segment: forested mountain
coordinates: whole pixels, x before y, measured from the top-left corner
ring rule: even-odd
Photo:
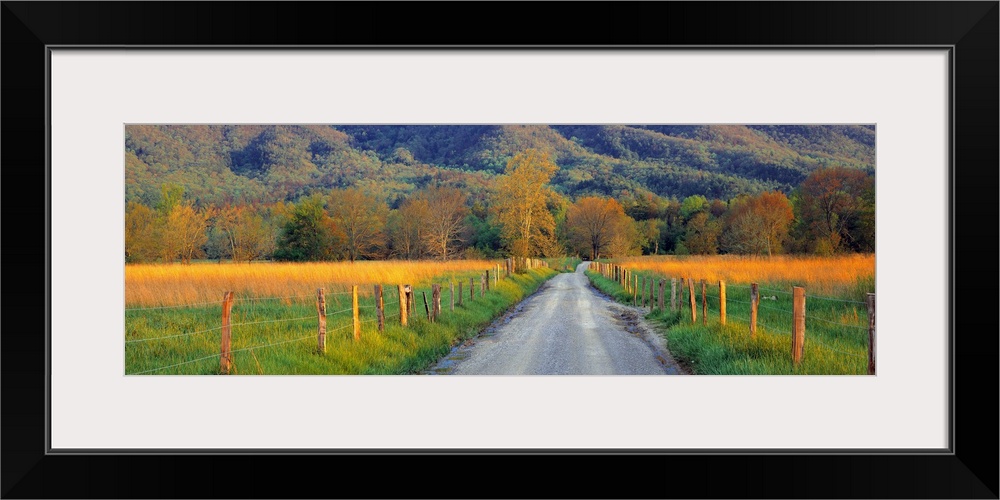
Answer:
[[[531,147],[548,153],[559,169],[551,180],[556,191],[573,199],[585,195],[615,196],[652,194],[677,200],[693,195],[726,200],[741,194],[755,194],[774,189],[788,194],[812,172],[823,166],[843,166],[872,173],[875,166],[875,126],[679,125],[332,125],[127,125],[125,141],[126,201],[136,201],[151,206],[159,203],[163,184],[179,185],[195,204],[292,201],[316,191],[355,186],[382,193],[392,206],[415,190],[434,185],[460,187],[472,200],[481,199],[512,156]]]

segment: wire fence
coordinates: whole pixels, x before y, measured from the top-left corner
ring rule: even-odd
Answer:
[[[757,295],[756,305],[752,301],[753,285],[723,283],[718,285],[702,281],[688,279],[678,288],[679,294],[676,309],[670,299],[670,285],[666,287],[664,306],[667,310],[696,324],[711,324],[713,315],[721,323],[723,300],[720,293],[725,290],[726,324],[744,325],[747,329],[755,318],[757,332],[791,339],[797,333],[793,318],[798,307],[793,300],[795,292],[756,285]],[[808,294],[802,294],[804,300],[801,313],[806,325],[803,345],[856,359],[866,359],[870,353],[864,352],[873,338],[869,336],[868,303],[852,299]],[[646,281],[671,283],[670,278],[645,275],[641,278]],[[650,311],[659,308],[657,299],[658,291],[654,289]],[[752,310],[755,305],[758,314],[751,320]],[[612,274],[618,271],[612,268]],[[693,305],[693,314],[689,313]]]
[[[318,310],[308,315],[277,318],[270,317],[277,309],[266,301],[287,301],[299,299],[318,299],[318,294],[308,294],[265,297],[247,297],[237,296],[230,299],[229,309],[242,319],[228,324],[231,339],[253,340],[272,336],[277,332],[291,333],[302,332],[306,322],[312,322],[309,334],[275,342],[269,341],[252,346],[235,348],[228,351],[230,362],[233,354],[298,342],[307,339],[318,340],[319,335],[317,327],[320,316]],[[167,335],[134,338],[136,328],[168,330],[176,328],[176,323],[158,324],[164,316],[156,315],[144,320],[138,314],[128,314],[125,326],[143,320],[142,327],[127,328],[125,343],[127,356],[136,356],[135,347],[142,345],[151,346],[139,352],[151,353],[146,358],[177,356],[177,349],[183,351],[185,345],[203,349],[221,340],[226,326],[217,326]],[[348,319],[347,324],[325,329],[326,336],[354,328],[362,328],[370,332],[379,320],[378,314],[379,302],[376,294],[360,295],[355,306],[325,312],[325,319],[339,318],[352,312],[357,315],[357,322]],[[390,318],[402,326],[401,314],[403,301],[397,285],[382,286],[382,326],[388,326]],[[125,308],[126,313],[163,310],[178,311],[186,308],[202,314],[214,310],[224,316],[225,302],[221,300],[172,305]],[[162,372],[212,359],[220,360],[224,353],[220,346],[219,352],[157,367],[144,368],[138,371],[125,371],[134,375]],[[428,320],[427,315],[418,302],[432,291],[410,286],[408,293],[409,316],[414,320]],[[475,294],[471,288],[465,298],[466,303],[475,302],[492,290],[479,290],[481,283],[474,281]],[[355,291],[324,292],[329,304],[340,305],[343,301],[342,296],[355,294]],[[453,291],[450,297],[445,294],[454,289],[447,285],[440,287],[439,299],[458,299],[458,307],[463,306],[463,296]],[[319,306],[303,300],[290,306],[292,311]],[[259,325],[290,325],[279,330],[253,330]],[[186,338],[203,339],[193,344],[162,344]],[[428,306],[433,322],[437,319],[428,299]],[[437,313],[443,314],[449,307],[442,303]],[[490,286],[501,278],[490,277]],[[203,336],[214,332],[221,334],[211,337]],[[191,323],[188,318],[180,323]],[[457,284],[465,281],[459,280],[451,283]],[[299,321],[303,326],[294,326]]]

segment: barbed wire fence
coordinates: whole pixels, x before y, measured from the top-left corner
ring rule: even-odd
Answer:
[[[242,297],[230,292],[224,294],[223,300],[168,305],[125,308],[126,324],[126,358],[141,346],[149,346],[154,355],[176,355],[177,345],[163,346],[164,341],[199,338],[203,347],[219,341],[220,348],[214,354],[196,357],[179,362],[132,371],[126,370],[126,374],[135,375],[160,373],[210,360],[219,360],[221,373],[228,373],[234,353],[249,352],[314,339],[317,343],[317,350],[323,353],[327,335],[353,330],[355,341],[359,341],[362,327],[369,333],[383,331],[390,319],[404,328],[414,319],[436,322],[444,310],[441,305],[443,287],[439,284],[432,284],[429,290],[419,290],[408,284],[368,286],[372,293],[359,298],[357,284],[351,290],[326,292],[321,288],[314,294],[262,297]],[[222,324],[215,327],[195,329],[174,334],[145,337],[130,337],[129,321],[137,322],[150,311],[166,311],[172,314],[185,309],[201,315],[221,312]],[[451,311],[455,311],[455,299],[460,307],[483,299],[495,284],[517,270],[549,266],[538,259],[508,259],[502,264],[497,264],[481,274],[479,280],[469,279],[469,297],[461,297],[463,279],[449,280]],[[241,334],[236,338],[253,340],[260,337],[251,330],[260,325],[281,325],[287,328],[284,334],[300,334],[292,338],[270,339],[265,343],[235,348],[231,347],[234,330]],[[315,299],[316,312],[308,315],[278,318],[267,316],[290,305],[300,308],[313,307],[313,302],[304,299]],[[334,304],[340,304],[345,296],[350,296],[351,307],[326,312],[326,298],[332,298]],[[420,314],[415,297],[419,291],[424,298],[431,291],[431,304],[426,304],[426,314]],[[326,328],[327,319],[338,321],[349,318],[349,322],[331,329]],[[241,322],[231,322],[233,307],[245,318]],[[306,329],[315,329],[309,335],[300,335]],[[268,301],[283,301],[274,305],[264,305]],[[455,284],[459,284],[459,295],[455,294]],[[381,290],[381,302],[375,295]],[[266,332],[264,336],[273,336],[275,332]],[[168,325],[163,329],[170,329],[177,325]],[[204,338],[211,333],[211,339]]]
[[[654,272],[643,273],[612,263],[594,262],[590,269],[606,278],[617,282],[629,294],[629,287],[641,286],[638,291],[642,298],[633,298],[634,304],[676,314],[694,324],[707,324],[707,313],[712,311],[719,324],[725,324],[727,316],[731,316],[748,325],[749,335],[753,337],[759,329],[764,333],[791,337],[793,365],[800,365],[806,344],[815,345],[834,353],[855,358],[867,358],[867,374],[875,374],[875,294],[867,293],[865,302],[843,298],[806,294],[804,287],[793,286],[791,291],[761,287],[757,283],[743,284],[728,284],[723,281],[713,281],[710,287],[705,280],[696,280],[689,277],[665,277]],[[658,294],[654,285],[666,283],[668,301],[664,307],[662,284]],[[736,315],[726,307],[729,302],[743,306]],[[811,304],[820,304],[817,312],[807,313],[806,300]],[[865,345],[868,354],[850,350]],[[780,328],[776,326],[790,321],[792,327]],[[816,332],[806,339],[806,331]],[[730,293],[726,289],[735,289],[736,294]],[[648,277],[650,283],[648,289],[646,283]]]

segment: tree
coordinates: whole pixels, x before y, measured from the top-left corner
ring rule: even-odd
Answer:
[[[215,228],[223,238],[226,252],[235,262],[250,262],[273,252],[274,247],[273,230],[260,212],[249,206],[240,205],[220,208],[215,219]]]
[[[650,254],[655,255],[659,253],[659,241],[661,234],[661,229],[664,225],[663,221],[656,219],[646,219],[648,220],[637,221],[641,241],[643,250]]]
[[[743,254],[766,254],[770,256],[781,251],[783,245],[788,236],[789,228],[794,218],[791,202],[784,194],[776,191],[762,193],[756,196],[741,196],[733,201],[723,220],[722,244],[727,252]]]
[[[874,251],[875,180],[863,171],[841,167],[817,169],[803,181],[794,196],[794,207],[797,220],[796,231],[800,247],[813,252]]]
[[[698,195],[692,195],[681,201],[679,209],[680,216],[687,220],[688,220],[696,214],[702,212],[709,210],[710,206],[708,201],[704,196]]]
[[[167,217],[164,238],[164,242],[170,241],[170,260],[179,256],[184,264],[190,264],[192,259],[201,256],[203,251],[202,246],[208,241],[207,228],[208,212],[195,210],[190,204],[180,204],[174,206]]]
[[[281,235],[274,256],[276,260],[295,261],[307,261],[324,260],[332,258],[332,250],[335,243],[333,222],[325,212],[323,198],[317,195],[301,199],[294,207]]]
[[[417,195],[426,199],[428,211],[427,217],[423,219],[423,237],[430,254],[442,260],[447,260],[457,249],[453,244],[459,242],[461,236],[465,229],[464,218],[467,211],[465,204],[467,196],[456,188],[435,186]]]
[[[613,225],[612,237],[608,244],[608,252],[610,257],[621,257],[637,255],[641,254],[642,238],[640,224],[627,215],[614,220]]]
[[[158,214],[165,218],[168,217],[172,210],[183,202],[184,187],[179,185],[166,183],[161,185],[161,195],[160,200],[156,207]]]
[[[422,222],[429,217],[429,206],[426,198],[422,197],[411,196],[403,201],[399,208],[391,213],[387,222],[388,239],[394,255],[406,259],[415,259],[423,256],[423,231]]]
[[[718,222],[710,218],[708,212],[698,212],[691,217],[686,226],[687,228],[683,240],[685,251],[695,254],[702,254],[715,255],[718,251],[718,237],[720,232],[720,228]]]
[[[509,160],[506,166],[504,175],[499,176],[492,206],[497,223],[501,226],[501,235],[509,251],[516,257],[526,257],[532,255],[545,255],[553,250],[556,246],[554,237],[555,221],[547,205],[551,192],[548,182],[558,168],[544,153],[532,148],[518,154]]]
[[[627,217],[624,212],[624,208],[614,198],[603,198],[590,196],[581,198],[568,209],[566,222],[570,243],[575,247],[585,253],[589,251],[590,259],[595,260],[599,258],[623,226],[620,221]]]
[[[130,263],[147,262],[155,260],[159,251],[156,236],[156,227],[157,221],[155,211],[140,203],[132,201],[126,205],[125,216],[125,262]]]
[[[338,228],[343,232],[344,238],[342,243],[343,251],[352,263],[359,259],[376,255],[383,245],[385,228],[388,209],[384,201],[357,188],[342,189],[332,191],[329,200],[329,206],[331,217]]]

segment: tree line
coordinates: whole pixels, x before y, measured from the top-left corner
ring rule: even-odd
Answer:
[[[582,196],[572,200],[552,189],[549,183],[558,168],[544,152],[529,148],[510,159],[486,198],[472,198],[457,186],[433,185],[392,200],[372,189],[358,186],[313,192],[289,203],[196,205],[178,185],[164,184],[154,206],[131,200],[125,207],[125,262],[190,262],[195,259],[306,261],[380,259],[437,259],[577,255],[590,259],[646,254],[719,254],[770,255],[788,253],[874,252],[875,189],[873,176],[854,168],[832,167],[817,169],[789,194],[773,191],[721,200],[694,194],[681,199],[623,192],[618,197]]]

